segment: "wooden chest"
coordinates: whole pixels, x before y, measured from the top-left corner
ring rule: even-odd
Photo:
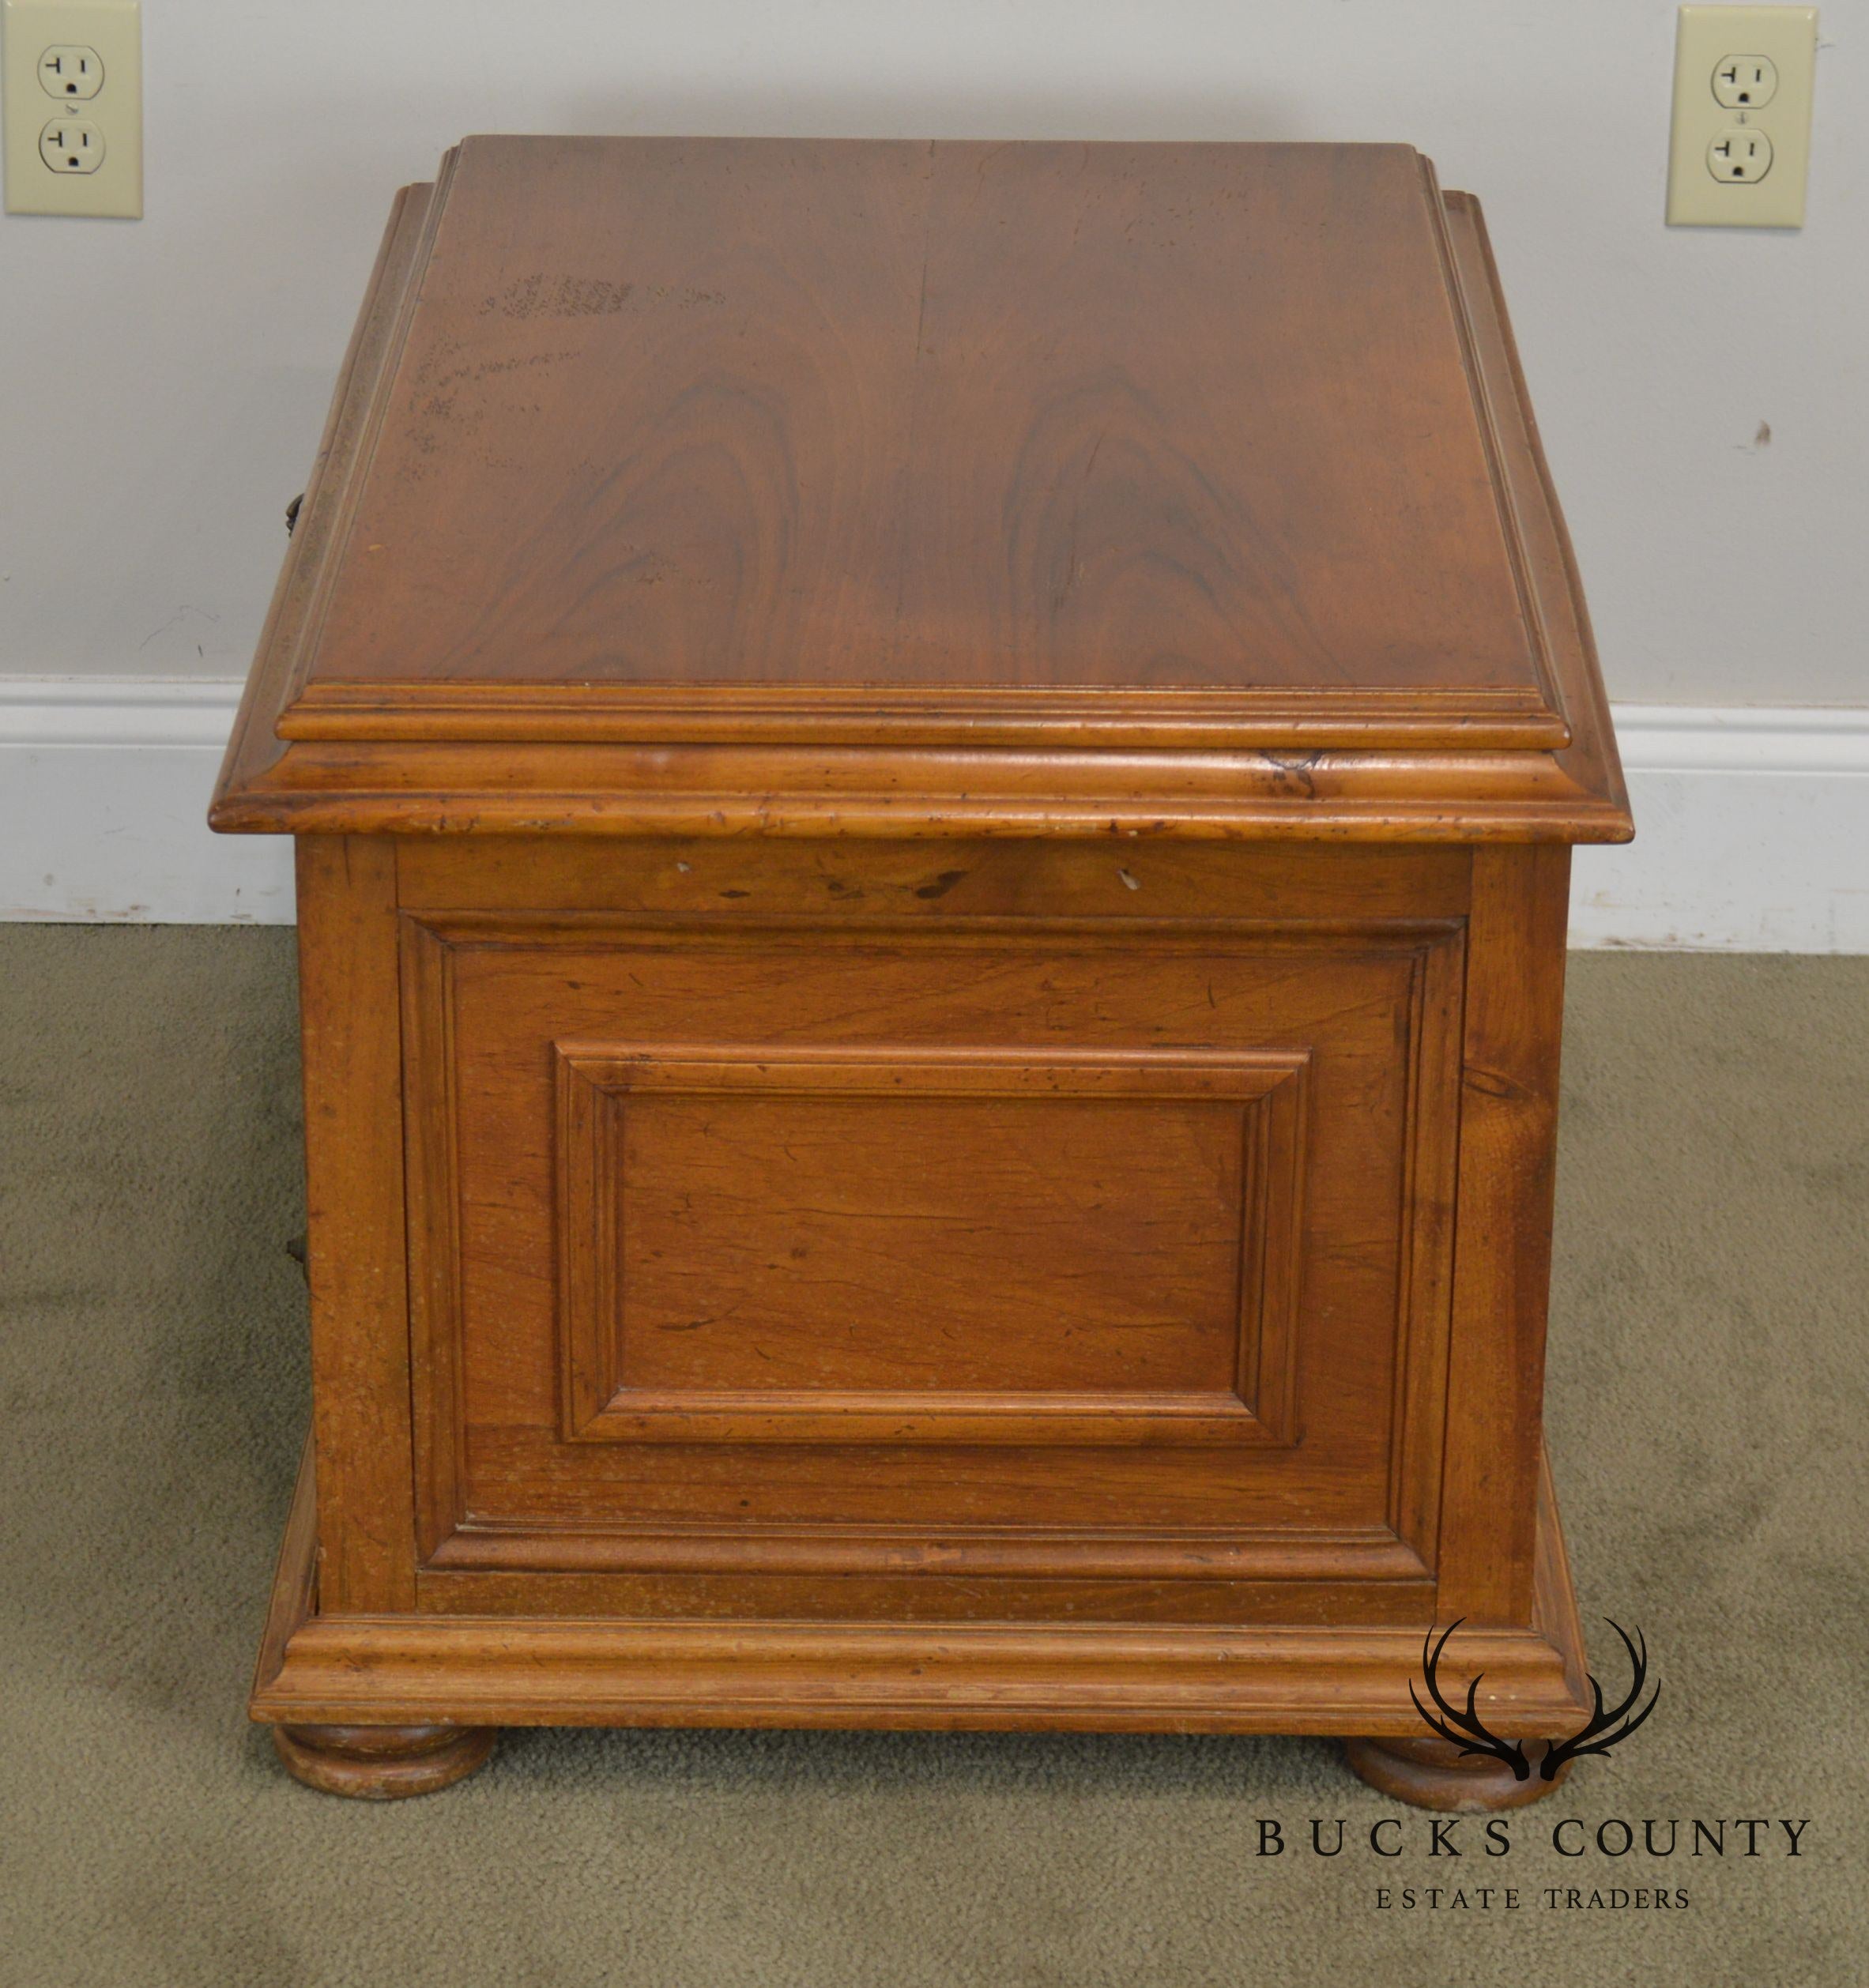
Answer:
[[[1577,1621],[1541,1450],[1540,1406],[1569,843],[1626,839],[1630,823],[1576,576],[1526,402],[1477,208],[1408,148],[473,138],[397,201],[212,811],[217,828],[297,836],[315,1412],[251,1704],[303,1778],[357,1794],[418,1793],[467,1772],[507,1723],[993,1726],[1344,1734],[1363,1772],[1426,1802],[1522,1797],[1437,1756],[1409,1698],[1428,1628],[1464,1619],[1449,1655],[1499,1732],[1568,1730],[1586,1703]]]

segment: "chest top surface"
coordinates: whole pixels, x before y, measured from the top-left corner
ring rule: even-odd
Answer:
[[[262,789],[342,787],[335,757],[283,766],[277,741],[551,744],[1242,751],[1400,747],[1571,759],[1571,785],[1621,808],[1587,632],[1495,300],[1475,216],[1408,146],[483,137],[467,140],[398,205],[266,641],[217,817],[224,826],[307,825],[236,818]]]
[[[447,187],[315,668],[330,680],[1350,687],[1461,691],[1538,706],[1540,690],[1441,254],[1438,208],[1416,156],[1404,147],[565,141],[468,143]]]

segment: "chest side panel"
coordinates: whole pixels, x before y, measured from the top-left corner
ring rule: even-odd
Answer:
[[[1005,1579],[1121,1572],[1163,1582],[1288,1576],[1419,1580],[1433,1560],[1433,1431],[1410,1403],[1431,1392],[1445,1331],[1446,1161],[1454,1112],[1463,928],[1454,917],[1227,916],[1208,877],[1156,879],[1141,857],[1124,896],[1156,895],[1170,915],[1088,916],[946,909],[899,882],[916,912],[796,916],[754,870],[726,908],[614,908],[531,909],[412,908],[404,913],[424,1549],[437,1569],[708,1574],[724,1606],[739,1576],[914,1571]]]

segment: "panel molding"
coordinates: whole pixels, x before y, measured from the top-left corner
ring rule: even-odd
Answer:
[[[843,1050],[776,1044],[748,1049],[563,1041],[556,1045],[558,1275],[564,1438],[568,1440],[753,1443],[1290,1444],[1295,1432],[1296,1339],[1307,1049],[1121,1051],[1072,1054],[906,1045]],[[1210,1101],[1240,1106],[1242,1146],[1234,1259],[1236,1331],[1230,1391],[858,1389],[659,1389],[631,1384],[620,1259],[627,1187],[621,1157],[631,1099],[641,1096],[890,1098],[909,1110],[923,1099]]]
[[[461,1294],[451,1278],[412,1285],[413,1327],[434,1382],[417,1399],[417,1429],[429,1470],[422,1493],[422,1579],[508,1580],[519,1598],[530,1579],[740,1577],[834,1572],[936,1579],[972,1571],[982,1578],[1137,1576],[1173,1582],[1416,1583],[1432,1575],[1438,1550],[1440,1434],[1435,1405],[1444,1382],[1449,1324],[1443,1200],[1450,1187],[1466,926],[1464,918],[1306,922],[1190,915],[1169,920],[857,917],[835,932],[806,918],[708,912],[616,917],[530,910],[456,913],[428,906],[402,912],[409,1003],[405,1015],[411,1110],[423,1116],[433,1186],[447,1205],[412,1210],[413,1260],[452,1250],[445,1237],[458,1195],[453,1084],[435,1065],[450,1060],[458,973],[469,955],[638,943],[654,951],[836,946],[962,949],[1023,937],[1038,949],[1068,941],[1072,953],[1132,948],[1144,935],[1151,952],[1230,940],[1256,953],[1367,952],[1410,962],[1408,1113],[1417,1126],[1404,1143],[1404,1173],[1443,1188],[1422,1195],[1397,1269],[1394,1296],[1397,1376],[1390,1446],[1390,1494],[1382,1521],[1349,1528],[1279,1520],[1139,1532],[1122,1526],[961,1523],[908,1532],[858,1521],[756,1523],[658,1515],[635,1521],[480,1511],[467,1488],[455,1366],[435,1357],[458,1331]],[[1438,1137],[1422,1131],[1422,1116],[1439,1111],[1446,1124]],[[1216,1052],[1223,1064],[1264,1053],[1245,1047]]]

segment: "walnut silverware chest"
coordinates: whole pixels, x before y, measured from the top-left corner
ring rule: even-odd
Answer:
[[[396,201],[213,808],[216,827],[297,838],[315,1412],[251,1700],[301,1779],[362,1795],[422,1792],[470,1770],[502,1725],[674,1723],[1341,1734],[1368,1779],[1432,1804],[1523,1797],[1428,1739],[1409,1698],[1429,1626],[1443,1625],[1495,1730],[1548,1737],[1588,1709],[1577,1614],[1542,1450],[1541,1398],[1569,844],[1626,839],[1630,821],[1576,574],[1531,417],[1477,206],[1406,145],[1023,144],[479,137]]]

